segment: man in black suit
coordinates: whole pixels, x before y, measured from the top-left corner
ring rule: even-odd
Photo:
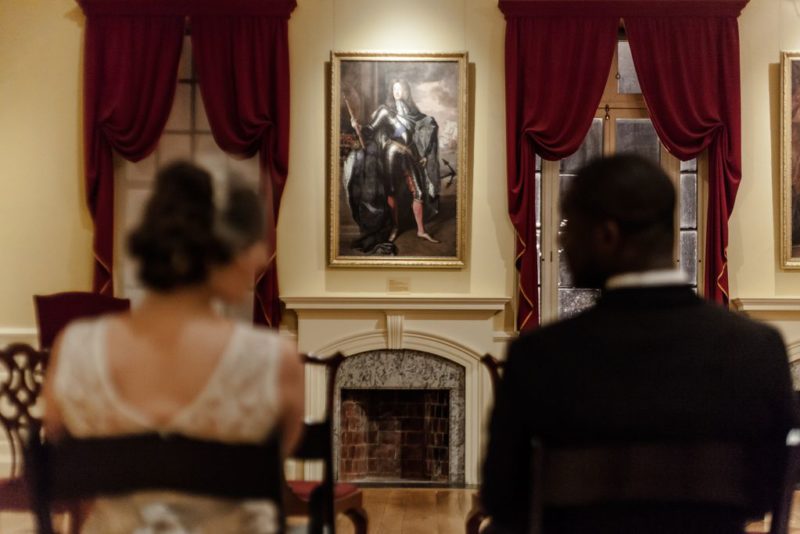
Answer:
[[[661,168],[635,155],[596,160],[578,173],[561,206],[568,222],[562,242],[576,286],[603,289],[596,306],[574,317],[525,334],[511,344],[490,427],[490,441],[484,466],[481,499],[498,532],[527,532],[532,491],[530,477],[531,442],[535,438],[551,449],[622,443],[721,441],[740,443],[757,452],[753,458],[754,492],[769,496],[779,485],[782,451],[788,429],[796,425],[797,418],[785,347],[777,331],[697,297],[673,262],[675,190]],[[545,532],[631,532],[649,534],[660,532],[741,532],[746,514],[760,511],[763,501],[748,511],[699,506],[571,510],[566,514],[544,511]]]

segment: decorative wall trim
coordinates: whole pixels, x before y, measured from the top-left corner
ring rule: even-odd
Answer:
[[[732,300],[734,309],[750,313],[753,312],[787,312],[800,314],[800,298],[741,298]]]
[[[514,340],[518,337],[517,333],[501,331],[495,331],[493,337],[493,341],[499,343],[509,343]]]
[[[403,334],[404,322],[403,323],[404,316],[400,314],[387,312],[386,317],[387,347],[389,349],[398,350],[402,349]]]
[[[504,310],[509,298],[479,297],[445,297],[441,298],[435,297],[281,297],[288,309],[297,310],[405,310],[476,311],[486,311],[499,312]]]
[[[34,327],[0,327],[0,346],[5,346],[17,342],[26,343],[38,348],[38,329]]]
[[[787,346],[788,357],[790,362],[800,362],[800,298],[744,298],[732,300],[732,305],[735,310],[745,313],[751,318],[765,322],[779,330]],[[798,388],[800,386],[800,367],[798,367],[796,379]]]

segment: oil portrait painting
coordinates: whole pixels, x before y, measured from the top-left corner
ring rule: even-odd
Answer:
[[[330,265],[349,267],[392,267],[457,268],[463,266],[466,242],[467,195],[469,180],[467,169],[467,136],[466,53],[412,55],[333,52],[331,60],[331,118]]]

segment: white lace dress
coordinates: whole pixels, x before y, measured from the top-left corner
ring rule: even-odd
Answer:
[[[66,429],[75,437],[98,437],[152,431],[183,434],[190,437],[228,442],[260,442],[273,430],[278,418],[277,380],[280,352],[278,336],[273,332],[240,324],[236,325],[220,362],[205,386],[192,402],[175,414],[167,424],[156,426],[142,413],[119,397],[110,378],[105,350],[108,320],[102,318],[72,323],[64,333],[54,384],[54,396],[61,411]],[[120,497],[97,499],[81,531],[90,534],[223,534],[232,533],[265,534],[277,532],[277,509],[270,501],[240,501],[217,499],[162,491],[142,492]]]

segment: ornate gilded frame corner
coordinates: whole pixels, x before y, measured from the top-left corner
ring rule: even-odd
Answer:
[[[783,51],[781,57],[781,223],[781,265],[783,269],[800,270],[800,51]]]
[[[328,266],[336,268],[391,268],[458,269],[464,267],[467,248],[469,190],[471,182],[469,163],[469,151],[470,145],[468,57],[466,52],[444,53],[404,53],[331,51],[330,100],[330,160],[328,216],[329,233]],[[348,210],[349,199],[343,183],[344,163],[349,151],[362,148],[363,136],[356,145],[350,124],[345,119],[351,114],[360,122],[370,118],[366,111],[375,110],[388,94],[386,80],[403,77],[394,73],[411,73],[424,70],[429,77],[423,80],[407,76],[413,99],[432,102],[433,94],[424,93],[424,88],[444,85],[448,96],[454,97],[455,106],[441,108],[447,117],[453,117],[444,124],[420,102],[419,111],[434,118],[438,125],[438,145],[442,145],[443,125],[452,134],[452,123],[456,122],[456,136],[446,137],[450,147],[455,139],[454,155],[446,158],[454,175],[449,184],[456,186],[455,192],[447,191],[447,195],[454,197],[455,206],[446,222],[454,220],[455,230],[433,236],[441,239],[450,253],[426,255],[403,253],[402,239],[409,240],[400,235],[396,242],[397,255],[372,255],[358,251],[351,246],[353,227],[362,235],[361,230]],[[343,98],[343,74],[348,78],[346,91],[351,94],[355,84],[351,83],[356,66],[354,62],[359,62],[360,73],[372,73],[369,79],[358,78],[357,91],[368,95],[358,101],[361,106],[354,106]],[[447,81],[457,79],[457,88],[447,87]],[[350,238],[343,236],[342,228],[346,228]],[[400,232],[417,232],[412,228],[406,228]],[[442,79],[435,79],[438,68]],[[440,170],[443,164],[440,150]]]

